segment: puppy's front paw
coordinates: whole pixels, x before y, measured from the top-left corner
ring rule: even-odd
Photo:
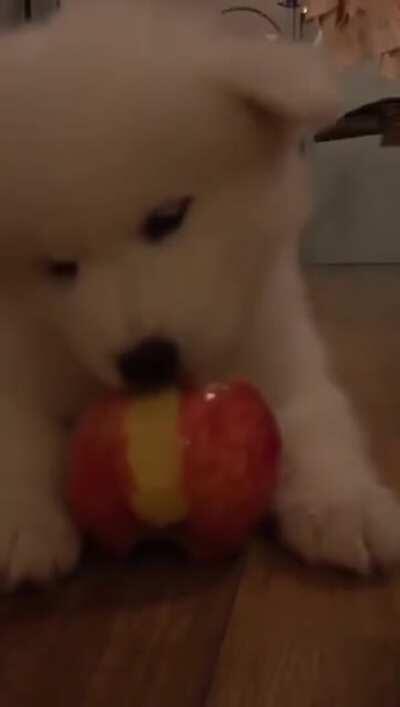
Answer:
[[[345,492],[343,488],[323,492],[321,488],[313,493],[310,488],[307,495],[299,488],[297,493],[292,490],[286,499],[283,491],[279,509],[282,534],[285,541],[296,551],[308,561],[312,563],[327,563],[366,574],[376,569],[386,569],[400,563],[400,504],[389,490],[370,479],[362,479]]]
[[[79,537],[69,518],[62,508],[57,507],[50,499],[20,497],[0,506],[0,582],[6,589],[12,589],[23,583],[43,584],[61,574],[65,574],[72,570],[78,561],[80,546]]]

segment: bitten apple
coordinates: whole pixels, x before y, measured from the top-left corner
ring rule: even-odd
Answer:
[[[238,552],[269,509],[278,481],[281,446],[279,432],[274,417],[256,389],[248,383],[239,381],[231,384],[210,386],[204,390],[166,391],[154,396],[112,396],[96,404],[83,416],[73,438],[69,496],[74,516],[82,531],[113,553],[123,555],[129,553],[140,539],[162,532],[171,533],[195,556],[210,558]]]

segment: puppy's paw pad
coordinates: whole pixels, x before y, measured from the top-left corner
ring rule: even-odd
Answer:
[[[281,508],[281,528],[284,539],[301,555],[311,563],[326,563],[363,573],[367,573],[377,569],[385,569],[400,564],[400,504],[389,490],[371,481],[354,488],[350,494],[342,495],[317,495],[299,500]]]
[[[12,512],[8,509],[0,515],[0,574],[1,582],[5,588],[12,589],[24,583],[43,584],[53,579],[59,575],[69,573],[75,566],[79,557],[80,544],[78,535],[67,515],[61,510],[50,505],[42,504],[39,509],[36,504],[33,509],[30,504],[26,507],[20,506],[15,507]]]

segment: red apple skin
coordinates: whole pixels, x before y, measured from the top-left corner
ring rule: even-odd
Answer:
[[[216,386],[205,391],[186,393],[182,407],[182,435],[186,442],[184,453],[184,487],[190,511],[186,529],[186,541],[190,552],[196,556],[211,559],[237,552],[244,545],[259,522],[267,515],[279,478],[279,466],[281,454],[281,439],[275,419],[257,390],[247,382],[239,382],[224,386]]]
[[[256,389],[243,381],[225,386],[217,386],[201,391],[189,391],[182,393],[180,413],[180,432],[182,440],[182,483],[188,507],[188,518],[177,527],[165,529],[178,532],[178,539],[194,557],[209,560],[236,553],[245,543],[259,521],[267,514],[278,479],[278,469],[281,449],[279,433],[274,418]],[[71,473],[68,492],[74,517],[82,532],[95,540],[106,550],[117,556],[127,555],[142,536],[151,534],[151,528],[134,515],[134,470],[129,465],[126,451],[128,446],[126,417],[135,399],[112,395],[92,407],[83,417],[73,438],[71,454]]]
[[[72,441],[71,458],[71,470],[68,490],[69,500],[76,523],[84,534],[92,538],[106,550],[118,556],[128,555],[137,541],[141,528],[129,503],[129,489],[128,484],[132,473],[128,465],[126,452],[127,442],[124,438],[124,428],[123,421],[131,401],[122,397],[114,396],[100,402],[91,407],[81,420]]]

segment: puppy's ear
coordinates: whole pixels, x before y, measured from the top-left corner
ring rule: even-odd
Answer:
[[[267,113],[271,113],[316,130],[323,128],[334,122],[338,116],[339,106],[338,93],[333,69],[331,70],[323,54],[318,50],[310,46],[291,44],[282,41],[258,40],[224,36],[220,41],[213,41],[209,46],[206,61],[210,72],[234,94]]]

